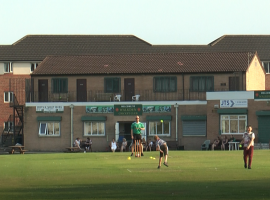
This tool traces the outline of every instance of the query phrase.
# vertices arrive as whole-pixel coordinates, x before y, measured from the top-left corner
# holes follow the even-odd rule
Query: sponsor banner
[[[220,100],[220,108],[247,108],[248,106],[248,100]]]
[[[86,106],[86,113],[113,113],[114,111],[114,107],[112,106]]]
[[[36,106],[36,112],[39,113],[60,113],[64,112],[64,106]]]
[[[171,112],[171,105],[145,105],[147,106],[143,106],[143,111],[144,113],[148,113],[159,112],[157,113],[165,112],[165,113],[167,112]]]

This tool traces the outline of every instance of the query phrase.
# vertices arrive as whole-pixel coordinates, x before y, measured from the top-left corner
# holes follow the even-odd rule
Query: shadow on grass
[[[216,181],[194,182],[155,182],[139,183],[133,184],[131,179],[129,183],[99,184],[89,184],[82,185],[78,184],[70,185],[52,185],[41,187],[43,186],[32,186],[16,189],[17,188],[4,189],[0,188],[1,199],[5,200],[14,199],[26,200],[33,199],[37,200],[42,199],[76,199],[80,200],[89,199],[161,199],[205,199],[209,200],[214,199],[236,199],[240,200],[245,199],[245,200],[254,199],[258,200],[263,199],[270,199],[269,180],[265,179],[266,180],[261,180],[251,181],[253,180],[239,181],[215,182]]]

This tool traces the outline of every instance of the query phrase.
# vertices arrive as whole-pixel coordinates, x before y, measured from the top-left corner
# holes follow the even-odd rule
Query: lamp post
[[[70,105],[71,113],[71,123],[70,121],[71,125],[71,148],[73,145],[73,113],[74,105],[72,104]]]
[[[178,141],[178,106],[180,106],[176,103],[174,106],[176,110],[176,141]]]

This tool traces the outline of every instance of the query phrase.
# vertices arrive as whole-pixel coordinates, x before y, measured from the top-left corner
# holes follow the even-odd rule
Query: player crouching
[[[168,155],[168,150],[166,142],[158,137],[159,136],[155,135],[154,138],[156,145],[156,151],[160,151],[160,155],[158,169],[161,167],[162,157],[163,159],[163,153],[165,157],[165,160],[163,164],[168,167],[167,159]]]

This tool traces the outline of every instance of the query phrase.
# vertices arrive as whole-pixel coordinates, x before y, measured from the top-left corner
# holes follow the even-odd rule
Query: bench
[[[113,100],[114,94],[112,93],[96,93],[95,100],[95,101],[100,102],[108,102]]]
[[[20,150],[20,154],[23,154],[27,151],[29,150]]]
[[[169,149],[170,150],[178,150],[178,141],[168,141],[166,142]]]
[[[82,149],[78,147],[67,147],[66,150],[67,148],[68,152],[80,152]]]

